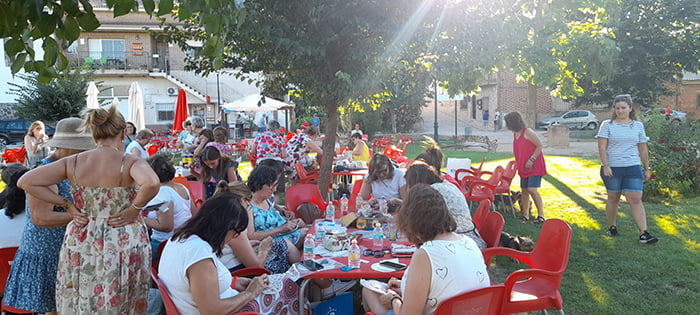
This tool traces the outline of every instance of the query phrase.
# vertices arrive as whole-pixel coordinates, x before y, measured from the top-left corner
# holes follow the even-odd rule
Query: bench
[[[496,139],[491,140],[488,136],[470,135],[464,135],[460,136],[452,136],[456,146],[467,146],[465,147],[474,146],[479,146],[485,148],[489,152],[496,152],[498,144],[498,140]]]

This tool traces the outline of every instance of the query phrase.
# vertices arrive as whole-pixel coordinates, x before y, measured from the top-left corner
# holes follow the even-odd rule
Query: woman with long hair
[[[126,122],[116,107],[83,110],[84,129],[90,129],[97,148],[86,152],[76,154],[30,171],[21,178],[18,186],[37,198],[68,210],[74,219],[68,224],[60,253],[56,287],[57,308],[61,314],[91,314],[98,313],[121,314],[146,314],[150,277],[151,250],[141,212],[149,201],[157,194],[159,187],[158,177],[144,159],[123,152]],[[70,180],[74,202],[67,199],[50,188],[66,179]]]
[[[399,210],[396,218],[399,230],[407,236],[409,241],[417,245],[419,249],[415,252],[402,280],[393,278],[388,281],[388,292],[380,293],[364,288],[362,296],[365,309],[379,315],[383,315],[391,311],[396,315],[413,314],[432,314],[442,301],[464,292],[479,289],[490,285],[490,281],[481,251],[471,238],[455,233],[457,225],[448,210],[443,196],[435,189],[425,184],[416,184],[410,188],[406,199]]]
[[[131,122],[126,122],[126,126],[125,131],[126,129],[125,140],[125,151],[129,146],[131,142],[136,140],[136,136],[137,130],[135,124]]]
[[[73,216],[63,207],[57,207],[52,203],[41,200],[32,194],[27,194],[27,219],[23,233],[22,241],[15,256],[7,283],[4,299],[4,303],[17,308],[39,313],[56,314],[57,310],[56,295],[56,278],[59,262],[59,255],[63,242],[67,224],[73,220]],[[42,160],[37,170],[42,169],[55,162],[70,158],[76,154],[96,147],[90,132],[81,132],[81,127],[85,122],[79,118],[65,118],[57,123],[54,137],[47,144],[56,149],[48,157]],[[49,185],[51,189],[67,200],[72,201],[73,197],[69,180],[64,180],[55,185]],[[24,192],[17,196],[22,198],[21,203],[24,208]]]
[[[203,149],[198,157],[201,165],[201,170],[197,170],[195,163],[191,163],[190,168],[191,174],[201,182],[203,183],[206,189],[206,198],[211,197],[215,191],[216,185],[219,181],[223,180],[227,182],[234,182],[238,180],[238,174],[237,170],[238,164],[229,157],[221,155],[220,151],[216,147],[208,146]]]
[[[37,120],[31,124],[24,138],[24,143],[27,155],[25,165],[29,168],[33,168],[43,159],[47,156],[49,147],[45,145],[49,138],[45,133],[45,126],[43,122]]]
[[[374,198],[369,202],[373,202],[383,197],[391,204],[400,204],[402,198],[405,194],[405,180],[403,171],[397,168],[387,156],[378,152],[371,158],[368,169],[368,175],[366,175],[359,194],[363,199],[368,200],[371,194]]]
[[[596,137],[602,166],[600,172],[607,192],[606,209],[606,215],[609,227],[607,231],[608,236],[614,237],[619,235],[616,224],[617,215],[621,194],[624,193],[626,199],[630,206],[632,215],[640,232],[639,242],[643,244],[652,244],[658,242],[658,238],[650,234],[647,230],[647,223],[645,209],[642,202],[643,188],[643,183],[650,178],[649,158],[647,142],[648,142],[643,123],[637,120],[635,112],[632,106],[632,99],[630,95],[619,95],[614,98],[614,108],[611,119],[603,121]]]
[[[543,145],[536,133],[532,129],[527,128],[521,116],[518,112],[510,112],[504,118],[507,128],[514,133],[513,151],[522,190],[520,203],[522,215],[521,220],[528,221],[530,214],[530,195],[537,209],[538,215],[534,222],[540,224],[546,220],[544,212],[542,199],[537,189],[541,186],[542,177],[547,174],[545,162],[542,150]]]

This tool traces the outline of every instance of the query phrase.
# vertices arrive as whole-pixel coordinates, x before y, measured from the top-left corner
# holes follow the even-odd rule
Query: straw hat
[[[51,147],[58,148],[78,150],[90,150],[96,147],[94,140],[89,130],[81,131],[80,130],[84,122],[81,118],[71,117],[60,120],[57,124],[55,133],[52,139],[47,142],[47,145]]]

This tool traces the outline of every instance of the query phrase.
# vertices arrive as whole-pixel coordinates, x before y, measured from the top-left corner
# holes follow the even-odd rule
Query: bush
[[[645,199],[675,199],[696,194],[700,185],[700,137],[700,124],[696,121],[690,121],[682,123],[670,122],[661,117],[650,117],[645,123],[647,135],[650,139],[648,144],[649,148],[650,164],[652,171],[652,179],[644,185]]]

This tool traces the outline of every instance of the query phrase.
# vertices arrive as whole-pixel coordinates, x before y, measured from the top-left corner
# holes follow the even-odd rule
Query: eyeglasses
[[[389,248],[383,248],[382,250],[378,250],[366,249],[363,251],[363,256],[372,256],[376,258],[380,258],[384,257],[385,253],[388,249]]]

